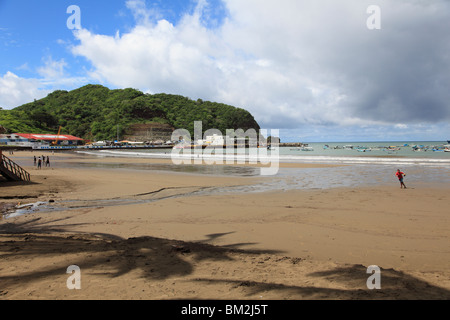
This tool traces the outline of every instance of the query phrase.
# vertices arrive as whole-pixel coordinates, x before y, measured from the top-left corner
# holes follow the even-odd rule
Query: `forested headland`
[[[156,123],[167,124],[176,129],[186,129],[193,134],[195,121],[202,121],[203,132],[209,129],[217,129],[224,133],[227,129],[260,130],[259,126],[252,115],[246,110],[221,103],[192,99],[183,96],[170,94],[147,94],[132,88],[112,90],[100,85],[87,85],[71,91],[58,90],[51,93],[46,97],[17,107],[11,110],[0,110],[0,124],[10,133],[49,133],[56,134],[61,126],[61,134],[69,134],[89,140],[114,140],[118,134],[122,135],[131,125],[139,123]]]

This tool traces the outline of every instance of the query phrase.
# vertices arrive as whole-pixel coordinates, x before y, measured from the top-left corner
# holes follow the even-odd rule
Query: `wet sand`
[[[339,188],[324,190],[295,190],[258,193],[207,193],[209,189],[258,184],[262,178],[257,176],[236,177],[107,168],[84,168],[72,164],[87,161],[91,163],[124,162],[161,163],[157,160],[116,158],[98,159],[67,154],[50,155],[53,167],[40,170],[27,166],[32,176],[32,184],[0,182],[0,202],[7,206],[42,201],[71,208],[49,212],[36,212],[0,221],[0,299],[283,299],[292,300],[315,299],[450,299],[450,252],[448,248],[450,224],[448,212],[449,185],[443,183],[437,187],[415,185],[412,189],[401,190],[396,184],[356,188]],[[82,275],[82,290],[68,290],[66,268],[71,265],[79,265]],[[371,264],[381,267],[381,290],[368,290],[366,283],[368,278],[367,269]],[[12,158],[18,161],[29,161],[29,154],[17,152]]]

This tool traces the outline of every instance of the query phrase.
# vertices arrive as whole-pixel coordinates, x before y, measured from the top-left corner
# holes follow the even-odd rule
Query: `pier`
[[[2,152],[0,149],[0,174],[6,178],[7,180],[14,181],[28,181],[28,183],[31,179],[30,174],[25,170],[10,159],[2,154]]]

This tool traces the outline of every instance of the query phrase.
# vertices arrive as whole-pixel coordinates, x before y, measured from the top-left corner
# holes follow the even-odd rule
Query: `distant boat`
[[[292,148],[291,151],[313,151],[315,150],[311,147],[310,147],[304,146],[306,147],[296,148]]]

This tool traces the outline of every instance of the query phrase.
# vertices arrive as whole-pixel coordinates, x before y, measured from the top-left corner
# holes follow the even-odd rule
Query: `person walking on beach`
[[[50,163],[49,156],[47,156],[46,161],[46,167],[50,167]]]
[[[403,180],[406,175],[405,173],[400,171],[400,170],[399,168],[395,174],[399,180],[401,188],[405,187],[404,188],[406,189],[406,185],[404,184]]]
[[[39,169],[41,169],[42,163],[42,161],[40,157],[39,156],[37,167]]]
[[[35,155],[34,158],[34,166],[36,166],[37,160]]]

